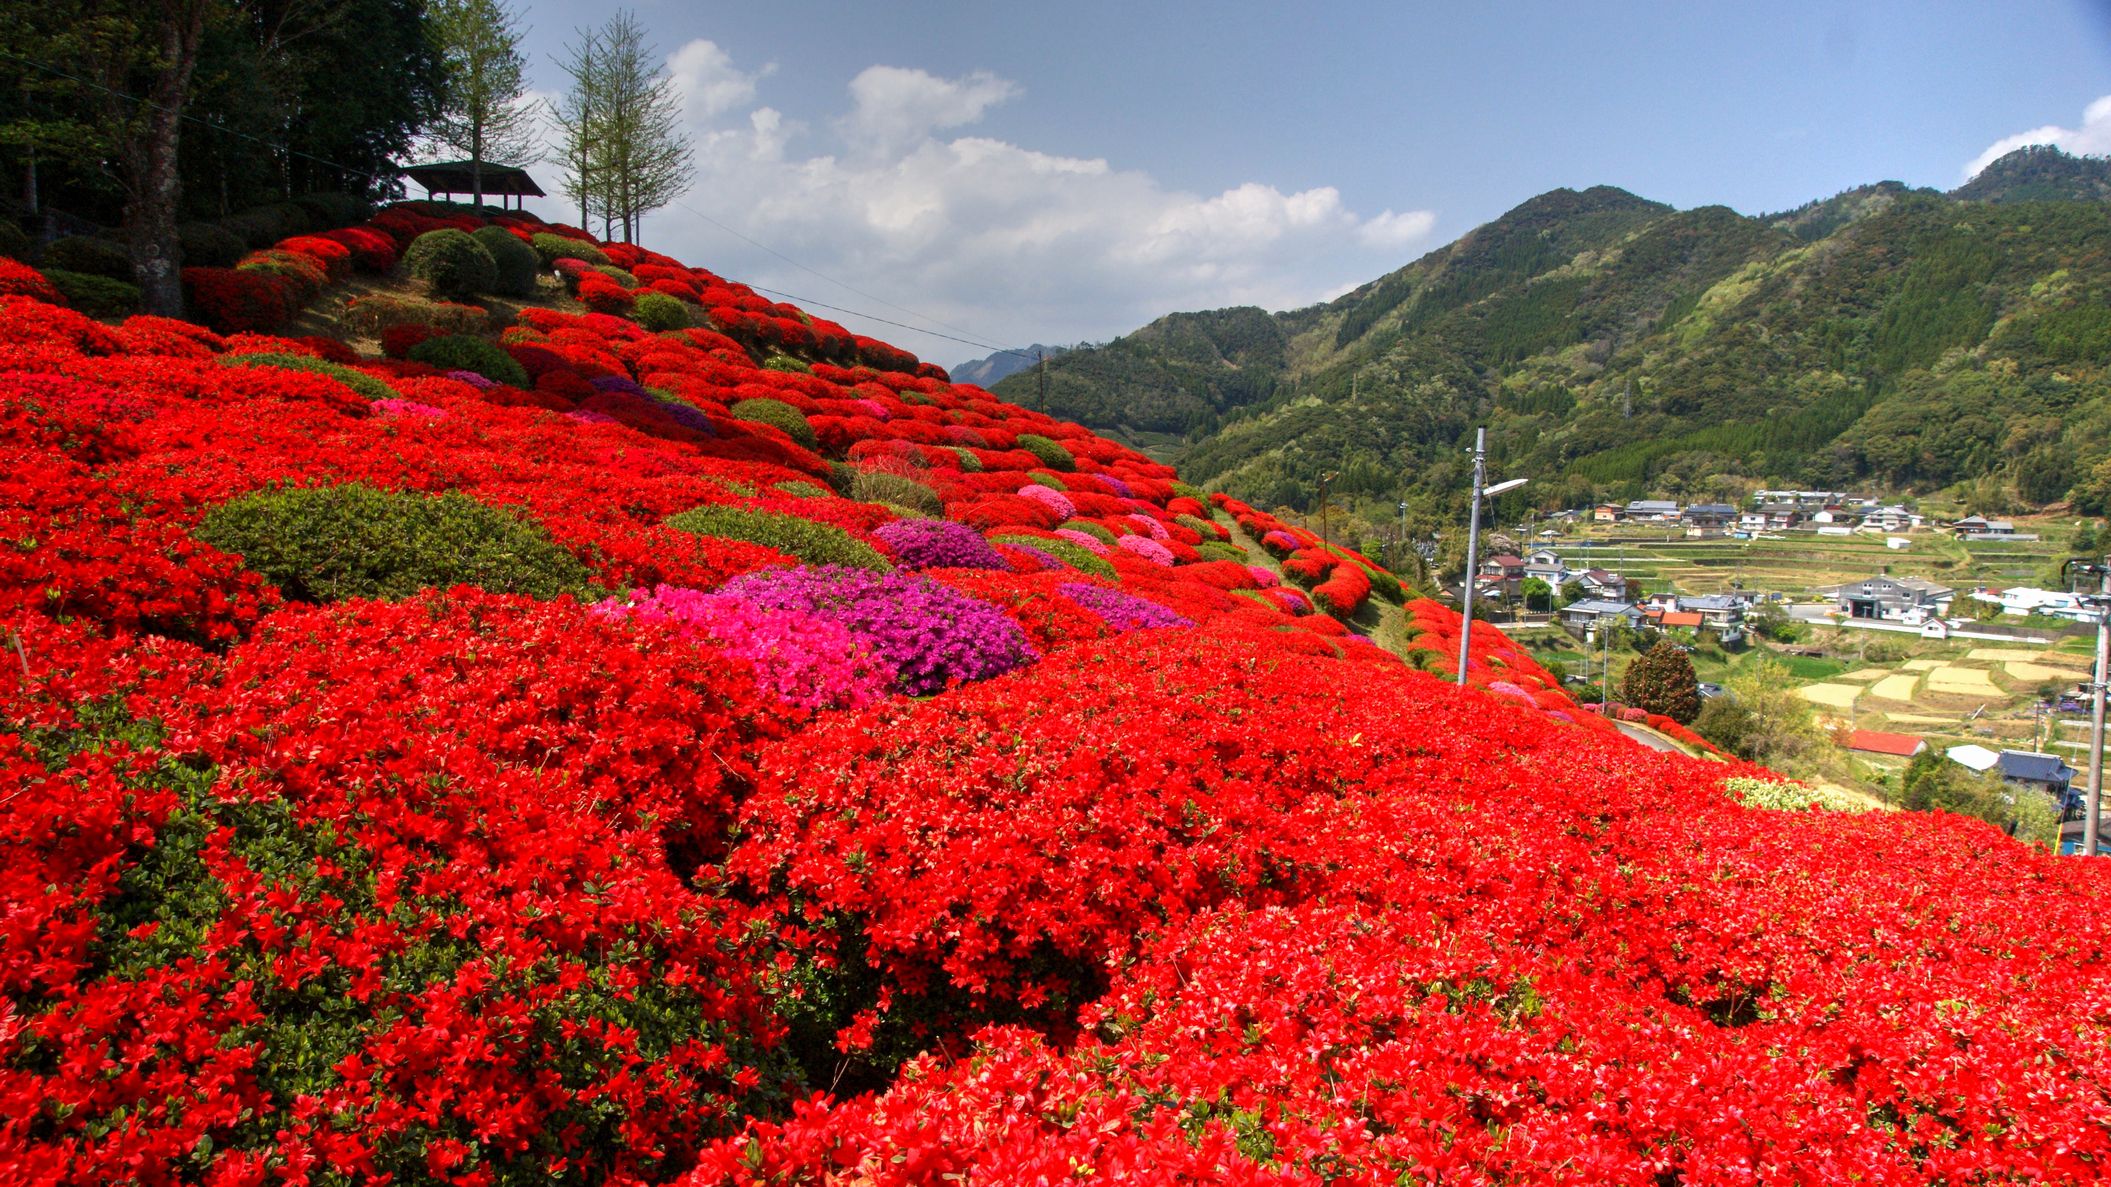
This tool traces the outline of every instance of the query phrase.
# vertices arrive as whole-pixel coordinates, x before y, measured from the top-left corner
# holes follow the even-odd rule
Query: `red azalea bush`
[[[534,390],[476,383],[323,339],[272,336],[328,278],[386,268],[417,234],[486,220],[416,202],[185,280],[208,328],[146,317],[109,327],[41,301],[34,274],[0,271],[0,1113],[0,1177],[27,1182],[1015,1182],[1097,1177],[1200,1182],[2089,1182],[2105,1168],[2107,877],[1951,816],[1763,812],[1724,793],[1724,777],[1765,771],[1645,750],[1575,703],[1497,628],[1472,631],[1465,691],[1450,683],[1463,623],[1431,600],[1407,600],[1395,655],[1362,634],[1378,568],[1232,498],[1178,493],[1171,469],[712,274],[625,244],[606,253],[656,292],[695,293],[717,327],[654,335],[622,317],[529,305],[499,339]],[[589,566],[607,610],[462,590],[289,607],[237,558],[191,537],[210,508],[272,485],[336,483],[462,494],[530,520]],[[820,578],[774,547],[670,529],[669,517],[716,503],[792,516],[882,541],[921,574]],[[389,352],[468,307],[414,307],[379,293],[363,317]],[[841,495],[875,467],[929,488],[942,524]],[[372,401],[325,374],[217,362],[226,353],[302,355],[354,366],[396,394]],[[1207,538],[1258,541],[1312,592],[1281,587],[1274,568],[1200,559]],[[728,411],[769,398],[809,418],[815,450]],[[883,691],[881,675],[945,654],[948,664]],[[590,236],[506,215],[508,232]],[[582,295],[615,281],[574,267]]]

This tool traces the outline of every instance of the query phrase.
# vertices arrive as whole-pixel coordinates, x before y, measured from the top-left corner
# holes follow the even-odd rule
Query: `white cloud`
[[[851,294],[727,234],[679,203],[648,220],[650,245],[738,279],[903,322],[920,321],[887,302],[911,308],[996,344],[1109,338],[1173,311],[1251,304],[1279,310],[1327,299],[1405,263],[1404,251],[1430,235],[1436,217],[1425,210],[1358,216],[1332,186],[1289,191],[1251,180],[1214,194],[1189,193],[1103,159],[1058,155],[964,131],[1022,92],[1013,82],[983,71],[948,79],[919,70],[874,65],[850,80],[846,109],[810,129],[759,103],[768,69],[744,72],[709,42],[691,42],[669,64],[694,100],[686,108],[696,152],[697,181],[685,205],[862,292]],[[946,363],[980,355],[981,350],[831,313],[851,326]]]
[[[1991,163],[2015,149],[2031,145],[2054,145],[2074,155],[2103,155],[2111,152],[2111,94],[2093,101],[2084,111],[2081,125],[2076,128],[2048,125],[2011,135],[1996,141],[1964,168],[1963,178],[1968,181]]]

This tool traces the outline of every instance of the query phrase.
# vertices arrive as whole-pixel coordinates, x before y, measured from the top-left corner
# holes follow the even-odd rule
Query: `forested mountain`
[[[1009,376],[1033,367],[1035,359],[1041,357],[1052,359],[1069,352],[1073,347],[1047,345],[1036,343],[1030,346],[997,351],[983,358],[960,364],[949,369],[953,381],[988,387]]]
[[[1979,497],[2045,503],[2069,496],[2100,510],[2111,474],[2091,475],[2111,451],[2111,202],[2111,163],[2031,147],[2006,156],[1949,195],[1886,181],[1776,215],[1750,217],[1719,206],[1680,211],[1610,187],[1548,192],[1393,273],[1323,305],[1273,315],[1251,308],[1171,315],[1119,340],[1049,362],[1050,412],[1153,442],[1192,477],[1261,503],[1312,506],[1321,476],[1335,473],[1332,490],[1447,517],[1462,485],[1463,445],[1483,422],[1502,472],[1536,477],[1522,505],[1571,506],[1599,497],[1730,495],[1761,481],[1927,489],[1974,481]],[[998,392],[1023,401],[1030,375],[999,383]]]

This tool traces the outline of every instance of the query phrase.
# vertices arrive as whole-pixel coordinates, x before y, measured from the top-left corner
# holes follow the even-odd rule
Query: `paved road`
[[[1624,734],[1656,750],[1677,753],[1686,753],[1683,749],[1667,738],[1653,731],[1641,728],[1631,723],[1616,720],[1612,723]]]

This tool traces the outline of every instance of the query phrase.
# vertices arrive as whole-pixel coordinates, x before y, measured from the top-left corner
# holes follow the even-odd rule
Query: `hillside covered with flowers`
[[[1418,1183],[2093,1182],[2111,1162],[2111,876],[1952,816],[1811,812],[1763,770],[1641,747],[1577,704],[1495,629],[1476,631],[1467,690],[1447,680],[1460,621],[1371,563],[1072,424],[1008,404],[902,352],[685,263],[559,226],[412,204],[184,277],[197,322],[91,319],[30,268],[0,259],[0,1169],[7,1183]],[[520,302],[432,300],[402,279],[409,254],[442,298],[462,239],[527,277]],[[317,301],[364,281],[331,336],[312,332]]]

